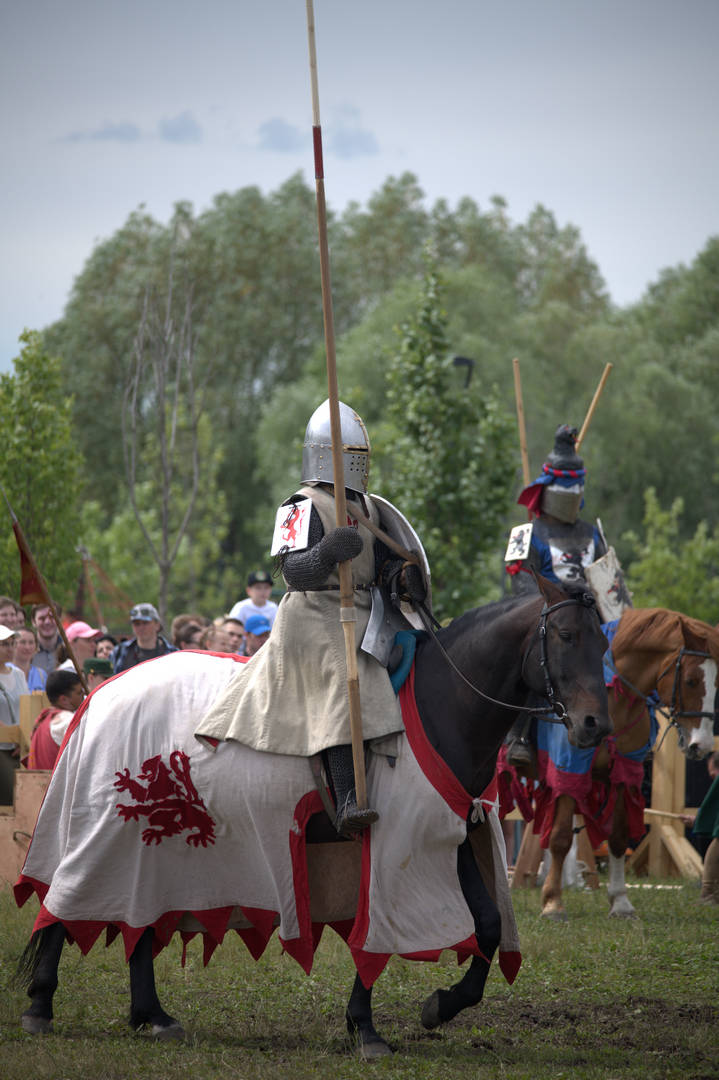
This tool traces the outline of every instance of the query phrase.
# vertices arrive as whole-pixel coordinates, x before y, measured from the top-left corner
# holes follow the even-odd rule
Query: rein
[[[545,695],[549,703],[549,708],[543,707],[529,708],[525,706],[518,706],[493,698],[472,683],[457,666],[438,638],[426,613],[420,607],[420,614],[429,634],[450,666],[469,689],[488,702],[513,711],[531,714],[555,714],[562,722],[569,716],[562,702],[556,697],[550,676],[546,640],[546,624],[548,616],[561,608],[571,605],[579,605],[589,608],[595,608],[595,602],[591,593],[585,593],[580,596],[563,600],[547,607],[546,600],[539,616],[539,623],[532,637],[532,641],[522,658],[521,674],[523,679],[525,666],[536,635],[539,639],[540,647],[539,663],[542,669],[545,686]]]
[[[668,662],[656,680],[656,688],[674,664],[674,678],[672,687],[671,700],[668,705],[659,698],[658,705],[667,716],[668,722],[658,746],[656,750],[660,748],[670,728],[675,727],[679,733],[682,727],[677,720],[684,718],[713,718],[714,713],[682,710],[682,695],[681,664],[684,656],[696,656],[706,659],[711,659],[711,654],[703,651],[691,650],[682,645],[677,654],[676,660]],[[645,707],[649,710],[650,705],[657,705],[651,699],[637,688],[624,676],[618,671],[612,657],[606,664],[617,676],[621,682],[634,692],[637,697],[644,701]],[[615,732],[615,736],[625,732],[628,728],[620,732]]]

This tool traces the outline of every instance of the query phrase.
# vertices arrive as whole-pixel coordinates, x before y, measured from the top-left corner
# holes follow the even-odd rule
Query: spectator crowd
[[[256,654],[269,637],[278,607],[271,599],[272,577],[267,571],[257,570],[248,575],[245,597],[234,604],[228,613],[213,618],[197,613],[181,613],[173,618],[166,632],[155,604],[145,601],[136,603],[128,613],[129,633],[114,636],[104,627],[96,628],[81,619],[62,620],[64,639],[50,605],[40,603],[31,608],[29,626],[24,608],[10,597],[0,595],[0,725],[18,725],[20,697],[35,690],[45,691],[50,704],[39,715],[35,722],[29,755],[22,761],[28,768],[43,769],[52,768],[69,723],[85,696],[103,681],[139,663],[179,650],[198,650],[237,655],[248,659]],[[11,804],[15,770],[21,762],[15,742],[3,742],[0,728],[0,805]]]

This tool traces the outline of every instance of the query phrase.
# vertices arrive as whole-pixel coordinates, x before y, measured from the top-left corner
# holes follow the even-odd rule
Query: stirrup
[[[358,808],[355,792],[350,792],[335,816],[335,826],[339,835],[347,837],[372,825],[379,819],[379,814],[371,808]]]
[[[507,749],[506,759],[508,764],[515,767],[530,766],[534,765],[534,756],[531,744],[525,737],[520,737],[513,740]]]

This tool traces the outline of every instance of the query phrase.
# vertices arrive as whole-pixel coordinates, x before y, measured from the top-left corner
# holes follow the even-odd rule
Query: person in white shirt
[[[247,598],[236,603],[229,612],[227,618],[239,620],[244,626],[248,617],[253,614],[261,615],[269,621],[272,627],[279,606],[270,599],[272,588],[272,577],[266,570],[252,571],[248,576],[246,589]]]
[[[0,724],[7,726],[19,724],[19,700],[21,695],[29,693],[27,681],[23,672],[12,664],[16,634],[15,630],[0,623]],[[19,765],[19,749],[16,743],[0,741],[0,805],[5,806],[12,805],[14,793],[14,773]]]

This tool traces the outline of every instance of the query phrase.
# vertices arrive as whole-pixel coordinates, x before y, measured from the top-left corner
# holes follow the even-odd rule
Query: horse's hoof
[[[21,1018],[21,1026],[25,1032],[33,1035],[50,1033],[53,1029],[53,1023],[52,1019],[36,1016],[29,1014],[23,1014]]]
[[[361,1061],[372,1061],[384,1057],[391,1056],[393,1052],[386,1042],[381,1037],[367,1042],[360,1042],[358,1049],[358,1055]]]
[[[443,1022],[439,1010],[439,991],[435,990],[425,1002],[422,1009],[421,1016],[421,1022],[424,1028],[428,1030],[432,1030],[436,1028]]]
[[[609,918],[617,918],[634,919],[638,917],[636,910],[626,895],[618,895],[611,901],[609,913]]]
[[[568,917],[566,911],[562,909],[549,908],[551,909],[546,909],[541,912],[541,918],[558,923],[564,923],[568,921]]]
[[[170,1025],[162,1026],[154,1023],[148,1033],[150,1037],[156,1041],[184,1041],[186,1037],[185,1029],[178,1023],[173,1021]]]

